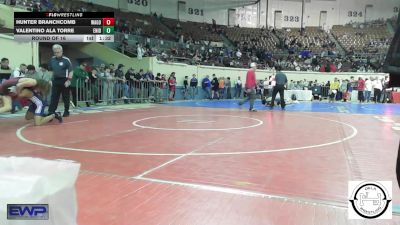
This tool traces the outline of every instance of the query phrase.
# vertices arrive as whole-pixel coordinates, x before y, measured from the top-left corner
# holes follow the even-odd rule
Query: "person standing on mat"
[[[63,117],[69,117],[70,95],[70,88],[69,88],[73,74],[72,64],[69,58],[63,56],[63,50],[62,46],[58,44],[53,44],[52,48],[54,55],[50,60],[49,65],[49,71],[53,71],[51,98],[51,102],[48,110],[49,114],[54,114],[57,108],[59,101],[60,95],[62,94],[64,105],[64,112]]]
[[[279,91],[280,97],[280,102],[282,110],[286,109],[285,108],[284,94],[285,86],[287,83],[287,76],[281,71],[282,69],[280,65],[279,65],[275,67],[276,71],[275,80],[276,83],[273,89],[272,96],[271,104],[270,107],[273,108],[274,106],[276,96]]]
[[[249,110],[250,112],[254,112],[258,111],[254,109],[254,104],[256,93],[256,84],[257,86],[256,79],[256,75],[255,73],[257,65],[254,61],[253,63],[250,64],[250,68],[251,67],[248,71],[246,77],[245,90],[247,94],[247,98],[239,102],[239,105],[243,105],[245,102],[250,101],[250,105]]]

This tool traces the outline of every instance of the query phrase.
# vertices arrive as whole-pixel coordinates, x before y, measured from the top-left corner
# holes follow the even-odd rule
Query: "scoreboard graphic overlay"
[[[114,12],[68,12],[62,13],[42,12],[38,13],[30,12],[14,12],[14,39],[17,41],[42,42],[114,42],[114,27],[115,23],[114,16]]]

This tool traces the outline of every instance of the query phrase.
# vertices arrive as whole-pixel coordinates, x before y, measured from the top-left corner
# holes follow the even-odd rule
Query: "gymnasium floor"
[[[395,163],[399,144],[400,120],[400,105],[343,103],[330,104],[317,102],[287,105],[286,112],[276,108],[272,111],[256,102],[257,112],[248,112],[246,104],[240,108],[236,101],[191,101],[157,105],[141,105],[133,107],[110,107],[86,108],[66,119],[63,124],[54,123],[40,127],[31,127],[20,117],[0,117],[0,155],[5,156],[14,155],[40,157],[52,159],[71,159],[81,163],[81,172],[76,185],[79,205],[78,225],[134,225],[171,224],[175,225],[218,224],[324,225],[337,224],[400,224],[400,217],[395,212],[392,220],[347,220],[347,186],[349,180],[393,180],[393,205],[400,205],[400,194],[395,177]]]

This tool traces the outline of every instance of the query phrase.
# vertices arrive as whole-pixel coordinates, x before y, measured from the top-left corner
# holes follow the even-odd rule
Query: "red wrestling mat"
[[[77,115],[66,119],[62,125],[55,123],[40,127],[27,126],[21,119],[3,119],[0,124],[2,146],[0,150],[1,155],[18,155],[48,158],[60,158],[76,160],[82,164],[82,171],[77,184],[79,207],[79,224],[116,224],[320,224],[357,224],[347,219],[347,181],[352,180],[393,180],[393,201],[400,204],[399,192],[395,178],[395,165],[398,143],[398,131],[392,128],[392,124],[373,116],[323,113],[262,112],[252,113],[237,110],[158,106],[153,108]],[[399,217],[392,220],[385,224],[400,223]],[[400,117],[389,117],[395,122],[400,122]]]

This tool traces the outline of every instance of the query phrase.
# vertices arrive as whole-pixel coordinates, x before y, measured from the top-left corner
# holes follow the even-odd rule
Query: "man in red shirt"
[[[249,111],[253,112],[257,112],[256,111],[253,107],[254,107],[254,103],[256,94],[256,77],[255,72],[257,65],[257,64],[253,62],[253,63],[250,64],[250,68],[247,73],[246,78],[245,90],[247,94],[247,98],[239,102],[239,105],[243,105],[245,102],[250,101],[250,104]]]
[[[365,85],[365,81],[360,77],[358,79],[357,85],[358,95],[358,99],[360,103],[364,102],[365,101],[364,96]]]

